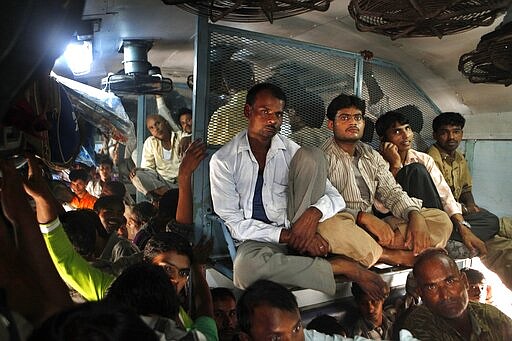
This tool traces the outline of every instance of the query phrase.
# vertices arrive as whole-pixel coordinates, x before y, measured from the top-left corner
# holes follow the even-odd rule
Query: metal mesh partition
[[[199,44],[199,48],[207,48],[206,60],[197,60],[202,70],[207,69],[204,119],[206,129],[205,133],[210,149],[214,150],[227,143],[238,133],[247,127],[247,121],[243,113],[247,91],[253,84],[266,81],[281,86],[288,98],[281,134],[291,138],[301,145],[319,146],[333,133],[326,128],[325,110],[331,100],[341,93],[358,95],[368,101],[367,129],[363,141],[371,143],[374,147],[378,147],[378,137],[373,132],[373,124],[378,116],[391,109],[398,109],[409,115],[414,130],[418,131],[418,141],[431,142],[431,121],[440,110],[394,65],[374,58],[371,62],[363,62],[363,57],[358,53],[351,53],[297,41],[208,24],[208,46]],[[222,258],[222,252],[217,252],[222,246],[223,234],[212,227],[218,223],[208,220],[204,222],[204,229],[212,229],[209,233],[215,234],[215,257]],[[198,189],[202,194],[202,212],[212,213],[208,182]],[[195,101],[204,101],[201,94]]]
[[[342,51],[282,38],[222,27],[210,24],[208,59],[209,73],[207,104],[208,111],[207,140],[210,145],[220,146],[226,143],[247,126],[243,111],[247,91],[253,84],[266,81],[280,86],[285,92],[288,98],[287,107],[280,134],[290,137],[300,144],[318,146],[331,134],[326,127],[325,110],[330,101],[340,93],[355,94],[357,80],[362,79],[361,96],[368,101],[368,131],[364,139],[376,147],[378,138],[371,134],[372,123],[381,114],[390,109],[398,109],[411,116],[412,127],[418,132],[419,150],[423,149],[425,144],[420,141],[431,141],[431,120],[439,110],[395,65],[380,61],[364,62],[360,69],[355,66],[363,59],[359,54]]]
[[[363,84],[361,97],[367,101],[367,126],[370,119],[373,123],[381,115],[387,111],[392,110],[401,112],[408,117],[411,127],[414,132],[414,144],[413,148],[420,151],[424,151],[433,143],[432,136],[432,120],[440,111],[411,80],[396,66],[382,61],[378,61],[372,64],[365,62],[363,69]],[[374,133],[371,139],[367,141],[376,149],[379,145],[379,137]]]
[[[330,49],[317,47],[304,48],[303,43],[279,40],[274,37],[254,35],[246,36],[248,32],[236,31],[231,34],[227,32],[216,32],[214,28],[210,36],[210,61],[208,106],[209,118],[207,134],[209,145],[223,145],[247,126],[247,121],[243,115],[246,92],[253,84],[266,81],[280,86],[288,96],[287,108],[280,133],[294,139],[301,144],[318,146],[329,134],[325,121],[325,109],[330,100],[341,92],[354,93],[355,57],[350,54]]]

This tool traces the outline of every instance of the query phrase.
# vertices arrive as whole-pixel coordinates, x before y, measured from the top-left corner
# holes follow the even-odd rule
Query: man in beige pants
[[[326,141],[322,147],[326,155],[329,179],[342,195],[345,200],[347,207],[343,213],[339,213],[335,219],[331,219],[329,226],[325,224],[319,227],[319,233],[328,241],[333,253],[342,254],[368,267],[379,261],[394,265],[413,266],[416,256],[428,247],[444,247],[453,229],[448,215],[439,209],[423,209],[419,199],[409,197],[396,182],[387,163],[378,152],[360,141],[364,131],[365,102],[357,97],[342,94],[332,100],[327,110],[328,128],[333,131],[333,138]],[[372,213],[372,206],[377,198],[393,215],[380,219]]]

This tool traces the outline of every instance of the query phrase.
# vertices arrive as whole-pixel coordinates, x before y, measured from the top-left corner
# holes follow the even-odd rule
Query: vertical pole
[[[354,91],[354,95],[360,98],[362,98],[362,93],[363,75],[364,61],[362,57],[358,56],[355,60],[355,68]]]
[[[193,115],[193,139],[201,138],[206,143],[206,131],[208,119],[208,95],[209,73],[208,57],[209,45],[209,28],[207,16],[199,15],[197,19],[195,42],[194,84],[192,105]],[[203,228],[206,224],[205,215],[211,211],[210,205],[209,168],[208,164],[209,158],[206,158],[194,173],[193,182],[194,220],[195,226],[200,227],[196,229],[196,237],[202,233]],[[209,230],[204,232],[209,235]]]
[[[136,167],[140,167],[141,163],[142,157],[143,144],[147,136],[146,135],[146,95],[139,95],[137,99],[137,163]],[[136,202],[140,202],[145,200],[144,195],[138,191],[136,191]]]

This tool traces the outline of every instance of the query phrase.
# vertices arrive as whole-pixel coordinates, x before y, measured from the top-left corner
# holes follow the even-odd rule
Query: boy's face
[[[365,125],[363,112],[355,107],[350,107],[348,108],[342,108],[338,110],[334,119],[335,120],[328,120],[328,128],[333,131],[335,140],[342,143],[346,142],[350,143],[354,143],[358,141],[363,137]]]
[[[98,168],[98,171],[101,181],[105,182],[110,180],[111,178],[112,169],[110,165],[108,164],[100,164]]]
[[[463,136],[463,131],[462,127],[454,125],[443,125],[437,129],[433,134],[433,136],[436,141],[438,146],[446,152],[451,153],[455,151],[461,143]]]
[[[385,137],[386,141],[392,143],[398,147],[399,152],[407,151],[412,148],[413,132],[409,124],[400,124],[399,122],[395,122],[391,127],[386,130]]]
[[[77,179],[73,181],[72,180],[70,186],[72,191],[78,196],[81,196],[86,194],[86,182],[81,179]]]
[[[123,225],[126,223],[126,219],[124,217],[124,205],[112,205],[112,207],[108,207],[99,209],[98,215],[102,224],[106,230],[110,233],[116,231]]]
[[[180,254],[173,250],[159,254],[153,258],[152,263],[159,266],[163,267],[169,278],[175,287],[178,294],[184,289],[190,275],[190,260],[187,256]]]

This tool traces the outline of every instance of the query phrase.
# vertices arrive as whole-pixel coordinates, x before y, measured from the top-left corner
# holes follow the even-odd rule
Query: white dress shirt
[[[235,137],[212,156],[210,163],[210,180],[212,200],[215,212],[225,221],[234,239],[238,241],[252,240],[279,243],[280,233],[283,228],[290,228],[290,222],[287,216],[287,201],[288,177],[290,161],[300,146],[294,142],[278,134],[273,137],[266,159],[266,163],[263,176],[262,199],[267,217],[273,223],[269,224],[253,219],[253,201],[259,166],[257,161],[250,148],[246,129]],[[327,179],[325,194],[313,205],[323,213],[320,222],[333,216],[338,212],[345,208],[345,201]]]

